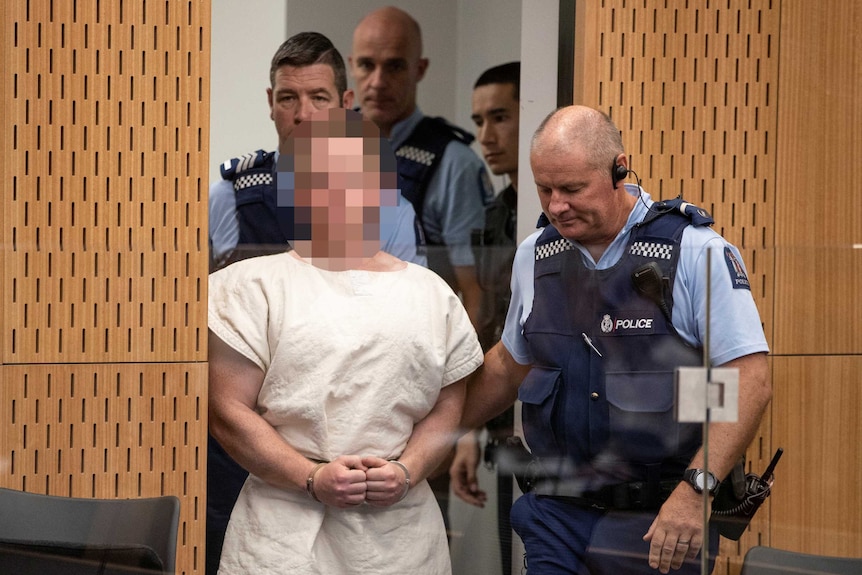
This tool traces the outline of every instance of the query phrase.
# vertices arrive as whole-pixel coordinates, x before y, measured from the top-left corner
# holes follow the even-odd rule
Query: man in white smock
[[[395,223],[398,200],[394,155],[374,124],[351,110],[335,109],[320,111],[293,131],[289,153],[280,155],[278,169],[279,209],[294,210],[294,251],[243,260],[211,275],[209,289],[210,429],[216,438],[250,473],[231,516],[218,573],[365,574],[452,573],[442,515],[426,480],[448,451],[463,408],[465,380],[482,362],[481,349],[464,307],[448,285],[433,272],[380,251],[381,230]]]

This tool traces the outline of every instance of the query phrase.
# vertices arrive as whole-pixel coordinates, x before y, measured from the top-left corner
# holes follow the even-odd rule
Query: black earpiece
[[[624,166],[620,164],[614,164],[611,172],[613,187],[616,188],[617,184],[628,176],[629,170]]]

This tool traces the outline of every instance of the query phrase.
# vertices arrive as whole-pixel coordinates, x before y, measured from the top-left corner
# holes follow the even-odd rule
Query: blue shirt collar
[[[591,269],[606,269],[611,267],[619,261],[625,249],[631,229],[644,219],[652,202],[651,197],[641,188],[634,184],[625,184],[626,192],[635,197],[640,196],[630,213],[626,223],[602,255],[598,262],[594,261],[586,248],[578,242],[571,242],[582,254],[586,266]]]
[[[392,146],[393,150],[398,149],[407,139],[424,116],[418,106],[414,110],[408,117],[401,121],[396,123],[392,128],[389,139]]]

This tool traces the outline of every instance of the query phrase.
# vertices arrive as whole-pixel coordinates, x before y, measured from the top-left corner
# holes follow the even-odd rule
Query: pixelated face
[[[279,137],[279,150],[282,150],[287,139],[297,125],[319,110],[341,107],[343,95],[338,94],[335,84],[335,76],[332,67],[327,64],[313,64],[308,66],[297,67],[288,65],[279,67],[275,72],[273,86],[267,90],[272,119]],[[343,103],[347,107],[352,106],[352,92],[348,91],[346,97],[350,100]]]
[[[279,157],[279,193],[281,199],[284,179],[292,184],[289,202],[293,209],[295,236],[294,247],[303,257],[370,257],[380,249],[381,228],[386,226],[398,202],[397,182],[394,170],[381,170],[381,140],[378,129],[369,121],[363,121],[358,113],[348,110],[338,109],[318,112],[294,130],[289,142],[287,159],[292,159],[290,170],[284,175],[282,161]],[[394,158],[383,164],[394,166]]]
[[[416,107],[417,85],[424,75],[428,62],[422,58],[417,41],[409,36],[406,31],[396,26],[384,26],[376,21],[360,26],[354,33],[353,52],[349,60],[360,106],[364,115],[378,125],[384,136],[389,136],[392,126],[410,115]]]
[[[477,140],[480,144],[484,158],[493,174],[497,175],[518,173],[519,102],[514,96],[514,88],[512,84],[493,83],[474,88],[472,99],[472,118],[477,128]]]

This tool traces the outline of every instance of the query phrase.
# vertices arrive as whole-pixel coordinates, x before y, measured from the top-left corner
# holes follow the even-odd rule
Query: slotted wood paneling
[[[208,160],[210,0],[21,0],[0,5],[0,94],[0,187],[0,238],[0,302],[0,486],[43,493],[84,497],[144,497],[171,493],[182,500],[177,573],[202,573],[205,529],[207,189]]]
[[[205,531],[206,393],[206,365],[202,363],[172,364],[146,364],[12,365],[0,366],[3,384],[0,388],[0,455],[0,486],[27,491],[74,497],[118,498],[138,498],[169,494],[181,500],[176,573],[202,572]]]
[[[3,220],[4,242],[3,363],[103,361],[181,361],[205,359],[205,276],[200,273],[206,257],[206,173],[203,144],[207,141],[208,87],[204,81],[208,67],[208,13],[200,2],[117,2],[32,0],[7,4],[5,60],[6,91],[5,114]]]
[[[859,3],[708,0],[704,2],[608,0],[578,4],[575,84],[576,100],[607,110],[618,123],[646,189],[662,199],[679,193],[709,209],[716,217],[718,230],[742,249],[772,352],[773,404],[749,453],[752,470],[761,472],[776,446],[785,448],[773,494],[739,543],[723,541],[716,573],[738,573],[741,556],[750,545],[760,544],[824,555],[858,556],[862,543],[862,502],[856,479],[862,472],[857,413],[862,409],[860,357],[862,346],[862,249],[862,201],[847,180],[846,160],[862,152],[862,59],[862,42],[857,32],[862,16]]]
[[[775,183],[776,94],[778,69],[779,4],[769,0],[724,0],[693,3],[685,0],[606,0],[577,3],[576,29],[581,36],[576,47],[574,92],[576,101],[606,111],[620,128],[632,168],[654,200],[682,196],[688,201],[707,209],[716,219],[715,230],[741,249],[768,340],[773,332],[773,295]],[[752,544],[768,543],[768,502],[738,544],[724,539],[715,573],[737,571],[745,550]],[[768,413],[747,455],[750,469],[761,473],[771,455]]]
[[[608,112],[620,129],[633,168],[654,200],[680,196],[710,211],[716,219],[715,229],[742,250],[752,283],[752,289],[765,324],[771,327],[771,249],[773,242],[775,147],[778,13],[771,0],[708,2],[694,6],[684,0],[657,2],[622,0],[583,3],[581,31],[586,35],[583,59],[578,59],[576,92],[583,103]]]

